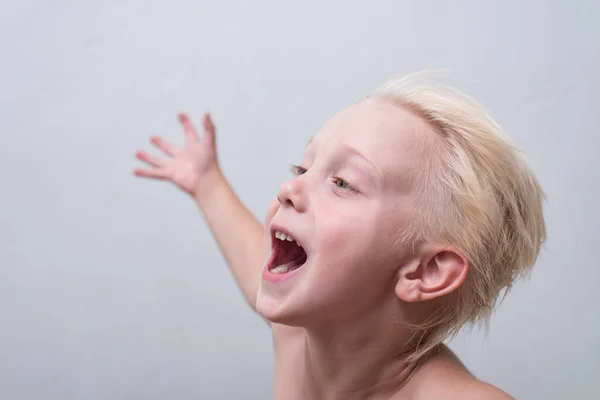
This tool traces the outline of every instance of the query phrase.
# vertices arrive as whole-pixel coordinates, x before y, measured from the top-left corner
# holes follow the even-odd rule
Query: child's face
[[[410,255],[394,243],[414,208],[414,189],[409,178],[418,170],[433,134],[426,124],[407,110],[386,102],[355,104],[333,117],[309,143],[295,177],[281,185],[276,201],[271,206],[265,227],[264,269],[257,301],[258,311],[266,318],[274,322],[304,326],[321,321],[352,319],[393,296],[397,272]],[[277,229],[292,236],[295,242],[275,237]]]

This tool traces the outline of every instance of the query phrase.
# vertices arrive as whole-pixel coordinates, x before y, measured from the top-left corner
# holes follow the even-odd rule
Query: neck
[[[389,398],[400,390],[412,376],[418,366],[416,362],[407,362],[405,357],[414,346],[412,342],[413,333],[401,325],[391,324],[392,318],[382,318],[390,315],[365,315],[359,322],[355,321],[345,324],[335,321],[335,328],[321,327],[306,328],[303,383],[307,395],[313,398],[332,400],[337,399],[368,399]]]

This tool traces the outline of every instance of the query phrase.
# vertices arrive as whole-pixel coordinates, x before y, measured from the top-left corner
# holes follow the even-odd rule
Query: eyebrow
[[[376,176],[383,185],[384,183],[384,175],[380,168],[377,167],[373,161],[364,156],[361,152],[354,148],[350,146],[346,145],[342,145],[343,152],[354,156],[359,158],[368,164],[375,173]],[[315,134],[308,139],[306,146],[307,148],[315,140]]]
[[[375,164],[375,163],[366,157],[360,152],[356,149],[352,147],[345,145],[342,146],[344,152],[352,155],[357,157],[361,159],[368,164],[375,173],[376,176],[380,181],[382,185],[384,182],[384,177],[382,171]]]

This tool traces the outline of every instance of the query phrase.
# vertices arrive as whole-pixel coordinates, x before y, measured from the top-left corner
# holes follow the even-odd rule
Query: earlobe
[[[406,302],[414,302],[430,300],[450,293],[458,288],[464,281],[467,275],[469,264],[465,256],[457,249],[450,247],[439,247],[423,253],[410,264],[403,266],[400,270],[397,284],[395,290],[399,299]]]

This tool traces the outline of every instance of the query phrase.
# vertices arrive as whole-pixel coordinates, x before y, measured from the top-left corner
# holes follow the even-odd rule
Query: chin
[[[265,295],[259,294],[257,298],[256,306],[256,310],[259,315],[267,320],[271,322],[277,322],[277,314],[278,306],[277,302],[273,299]]]
[[[259,293],[256,304],[256,311],[260,316],[273,323],[281,324],[291,326],[304,326],[304,323],[307,316],[301,307],[296,306],[285,299],[276,298],[263,293]]]

